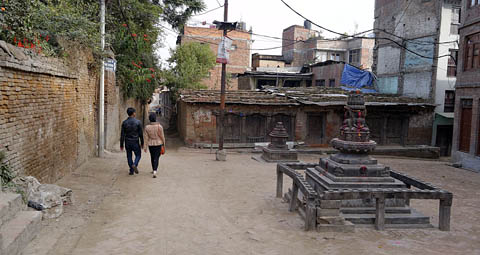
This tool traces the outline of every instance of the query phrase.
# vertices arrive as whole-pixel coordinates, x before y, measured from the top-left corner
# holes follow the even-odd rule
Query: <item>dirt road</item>
[[[190,149],[180,149],[176,151],[169,151],[166,156],[161,158],[161,168],[158,179],[151,178],[149,167],[149,155],[145,155],[141,162],[139,175],[129,177],[123,153],[110,154],[107,159],[96,159],[58,183],[73,188],[77,202],[57,221],[46,222],[43,232],[27,249],[26,254],[236,254],[448,254],[480,254],[480,174],[446,166],[445,162],[404,159],[379,158],[381,162],[390,165],[393,169],[409,173],[453,192],[454,196],[451,232],[442,232],[438,230],[389,230],[381,232],[362,227],[351,234],[307,232],[303,231],[303,222],[298,214],[288,212],[287,205],[275,197],[275,164],[260,163],[251,159],[251,154],[229,154],[227,162],[216,162],[214,154]],[[438,202],[412,201],[412,205],[431,217],[433,223],[438,224]],[[302,161],[317,162],[318,156],[303,156]],[[286,188],[292,184],[285,179]]]

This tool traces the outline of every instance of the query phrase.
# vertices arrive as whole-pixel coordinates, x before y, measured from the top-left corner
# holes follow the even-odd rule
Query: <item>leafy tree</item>
[[[181,89],[203,89],[207,87],[201,83],[201,80],[208,77],[209,70],[216,66],[216,57],[208,45],[202,44],[195,42],[189,42],[180,46],[179,46],[173,51],[170,59],[168,60],[171,68],[165,71],[165,83],[175,95]]]
[[[202,0],[106,0],[106,41],[107,49],[111,49],[115,54],[118,70],[117,77],[122,87],[125,96],[138,99],[143,103],[146,103],[159,83],[158,71],[160,67],[155,52],[157,47],[162,43],[163,37],[159,24],[162,20],[168,22],[176,29],[182,29],[185,22],[191,15],[202,11],[206,7]],[[2,30],[0,34],[0,39],[15,44],[20,47],[28,48],[47,55],[62,56],[62,49],[57,39],[63,38],[88,47],[92,49],[98,60],[103,56],[99,50],[100,43],[99,26],[99,0],[1,0],[0,5],[0,26]]]

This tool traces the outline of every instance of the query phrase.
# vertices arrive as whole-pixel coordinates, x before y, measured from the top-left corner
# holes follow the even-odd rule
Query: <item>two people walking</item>
[[[129,175],[139,174],[138,165],[141,159],[142,147],[146,153],[147,151],[147,145],[150,152],[152,169],[153,178],[156,178],[160,156],[165,150],[165,140],[163,128],[156,120],[156,114],[152,112],[149,116],[150,124],[146,126],[144,133],[143,131],[141,122],[136,118],[136,110],[132,107],[127,109],[128,118],[122,123],[121,130],[120,147],[121,151],[126,150],[127,160],[129,167]],[[131,160],[134,153],[135,155],[135,160]]]

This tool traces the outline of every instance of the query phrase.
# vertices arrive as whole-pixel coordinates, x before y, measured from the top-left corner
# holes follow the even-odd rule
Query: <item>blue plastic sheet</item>
[[[360,88],[368,86],[372,86],[373,80],[373,76],[370,72],[361,70],[353,66],[346,64],[343,71],[342,76],[341,83],[350,87],[356,88]]]

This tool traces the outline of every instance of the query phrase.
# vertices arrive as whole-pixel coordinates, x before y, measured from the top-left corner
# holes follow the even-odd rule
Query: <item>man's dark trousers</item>
[[[138,142],[130,141],[126,140],[128,141],[125,141],[125,147],[127,155],[127,158],[128,164],[130,168],[130,174],[133,174],[134,172],[133,166],[138,166],[139,162],[141,158],[141,148]],[[135,159],[133,162],[132,157],[132,151],[135,155]]]

